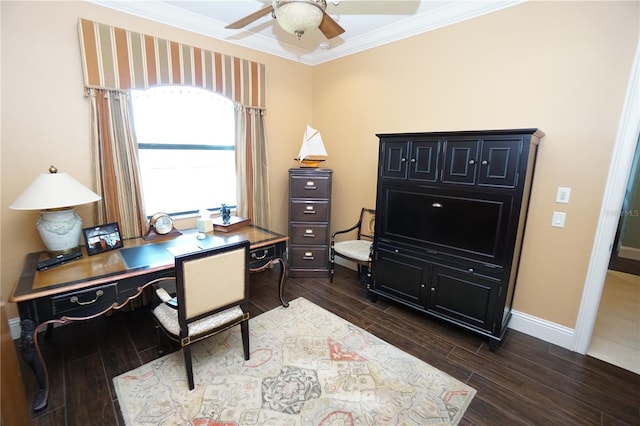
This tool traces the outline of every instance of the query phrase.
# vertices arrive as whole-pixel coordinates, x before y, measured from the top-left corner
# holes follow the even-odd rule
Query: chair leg
[[[156,331],[157,343],[157,351],[158,355],[164,355],[164,351],[162,343],[162,334],[161,336],[162,331],[160,330],[160,326],[156,324],[155,327]]]
[[[335,254],[335,252],[333,246],[334,242],[332,240],[331,244],[330,253],[330,283],[332,283],[334,274]]]
[[[246,321],[242,321],[240,325],[241,329],[242,340],[244,353],[244,359],[249,361],[250,357],[249,336],[248,321],[249,320],[244,320]]]
[[[182,350],[183,352],[186,371],[188,380],[189,390],[194,390],[194,378],[193,374],[191,354],[191,350],[190,346],[183,346]]]

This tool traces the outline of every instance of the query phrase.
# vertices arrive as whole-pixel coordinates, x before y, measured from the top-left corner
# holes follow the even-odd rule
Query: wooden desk
[[[285,257],[288,237],[254,226],[248,226],[229,233],[207,233],[205,239],[198,240],[196,230],[183,231],[183,235],[149,242],[139,238],[124,241],[124,248],[89,256],[83,248],[83,258],[43,271],[36,270],[37,263],[48,257],[46,251],[27,254],[22,274],[12,290],[8,302],[17,303],[21,322],[22,355],[37,377],[40,389],[32,407],[35,412],[47,407],[49,387],[46,368],[38,346],[38,331],[46,325],[49,332],[54,324],[93,319],[113,310],[120,310],[141,295],[149,282],[160,277],[173,275],[174,257],[171,251],[193,251],[246,240],[250,240],[251,272],[260,272],[276,261],[281,265],[278,290],[280,300],[283,306],[289,307],[284,298],[284,286],[286,275]]]

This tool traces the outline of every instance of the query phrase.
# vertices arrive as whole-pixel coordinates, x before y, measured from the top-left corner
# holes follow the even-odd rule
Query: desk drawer
[[[54,316],[59,317],[63,315],[76,317],[89,316],[99,312],[105,309],[117,301],[118,293],[117,282],[81,290],[63,295],[52,297],[53,311]]]
[[[329,222],[329,201],[306,201],[292,200],[290,204],[290,221],[295,222]]]
[[[275,245],[271,245],[254,249],[250,251],[250,267],[255,268],[259,267],[272,260],[276,257]]]

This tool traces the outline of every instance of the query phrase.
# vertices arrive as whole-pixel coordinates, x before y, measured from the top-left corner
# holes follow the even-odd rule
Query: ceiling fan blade
[[[225,26],[225,28],[230,29],[239,29],[270,13],[274,8],[270,5],[263,8],[237,21]]]
[[[327,39],[331,39],[340,35],[346,31],[332,18],[325,12],[323,14],[323,18],[319,26],[320,31],[324,34]]]

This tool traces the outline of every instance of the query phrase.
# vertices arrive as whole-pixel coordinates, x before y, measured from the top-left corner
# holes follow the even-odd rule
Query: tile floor
[[[633,372],[640,375],[640,276],[609,270],[605,282],[590,346],[587,354],[591,356]]]

